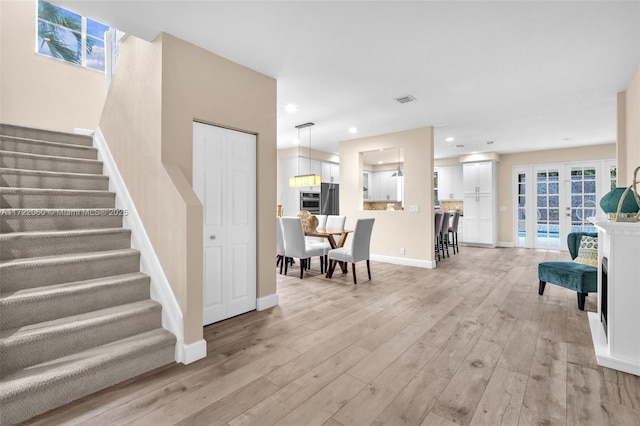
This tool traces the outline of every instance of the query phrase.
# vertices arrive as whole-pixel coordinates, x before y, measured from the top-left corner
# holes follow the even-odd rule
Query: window
[[[37,52],[41,54],[101,71],[105,69],[104,33],[109,30],[108,26],[42,0],[38,0]]]

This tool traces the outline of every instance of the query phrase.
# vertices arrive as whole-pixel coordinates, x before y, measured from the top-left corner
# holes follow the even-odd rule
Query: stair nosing
[[[57,237],[66,236],[70,238],[89,235],[100,234],[112,234],[127,233],[131,234],[131,230],[123,227],[118,227],[114,228],[106,228],[84,229],[61,230],[43,231],[24,231],[9,233],[4,233],[0,234],[0,240],[8,240],[22,238],[26,237],[39,238]]]
[[[36,139],[26,138],[15,136],[4,135],[0,135],[0,139],[5,138],[9,138],[19,142],[24,142],[42,145],[46,146],[75,149],[79,149],[87,151],[98,152],[97,148],[93,146],[89,145],[71,144],[69,143],[52,141]]]
[[[0,330],[0,347],[8,348],[17,344],[29,342],[40,339],[48,335],[53,337],[62,333],[87,329],[92,327],[99,326],[121,319],[132,317],[151,311],[161,311],[162,307],[159,303],[149,298],[137,301],[101,309],[95,310],[37,323],[4,330]]]
[[[36,158],[46,160],[52,160],[72,162],[92,164],[103,164],[102,160],[92,159],[86,159],[74,157],[58,156],[49,155],[43,154],[35,154],[27,153],[16,151],[12,151],[0,150],[0,157],[5,156],[18,156],[28,158]]]
[[[175,345],[175,336],[162,327],[158,328],[86,350],[19,370],[1,378],[0,383],[7,384],[28,380],[34,376],[49,377],[52,382],[59,382],[92,369],[99,366],[104,366],[118,362],[123,358],[133,353],[143,353],[150,348],[158,349]],[[0,391],[0,401],[11,401],[28,391],[24,387],[20,387],[17,391],[9,392],[9,386],[1,386]],[[39,373],[24,375],[42,368],[54,362],[60,365],[56,368],[48,368]],[[140,345],[143,337],[153,340],[150,344]],[[29,388],[35,390],[43,388],[45,384],[41,382],[36,386]],[[83,355],[84,363],[77,361],[78,355]],[[115,354],[113,348],[121,348]],[[87,363],[87,358],[92,361]]]
[[[18,125],[6,123],[0,123],[0,129],[4,127],[29,131],[33,131],[42,133],[50,135],[63,136],[71,138],[80,139],[87,141],[92,141],[94,136],[94,132],[91,134],[87,134],[67,132],[55,130],[47,129],[36,128]],[[6,136],[12,136],[5,133],[0,133],[1,135]]]
[[[37,188],[9,187],[0,187],[0,192],[9,193],[7,194],[26,192],[24,195],[76,195],[81,196],[85,195],[104,196],[114,197],[116,192],[105,190],[93,190],[71,189],[59,189]]]
[[[17,303],[23,300],[30,300],[46,298],[53,295],[69,293],[72,294],[80,288],[84,288],[99,287],[111,285],[117,285],[142,279],[151,279],[148,275],[142,272],[132,272],[129,273],[89,279],[31,288],[26,288],[16,292],[0,293],[0,305],[6,305],[10,303]]]
[[[109,257],[118,257],[123,256],[138,255],[141,251],[131,248],[127,248],[125,249],[99,251],[87,253],[70,254],[49,256],[4,260],[0,260],[0,269],[12,267],[27,267],[32,264],[62,263],[60,262],[79,260],[81,261]]]
[[[68,172],[63,172],[43,170],[28,169],[14,168],[0,167],[0,174],[5,173],[11,173],[23,175],[36,175],[52,177],[59,177],[82,178],[100,180],[109,180],[109,177],[103,174],[80,173]]]

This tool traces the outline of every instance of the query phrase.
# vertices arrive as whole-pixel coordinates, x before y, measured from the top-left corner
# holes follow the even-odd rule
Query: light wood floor
[[[439,262],[435,271],[372,262],[373,281],[367,281],[365,263],[358,265],[360,284],[353,286],[350,275],[335,274],[331,281],[319,276],[317,258],[304,280],[299,280],[297,266],[286,277],[278,275],[280,306],[264,312],[252,312],[205,328],[209,357],[190,365],[173,365],[76,402],[35,419],[31,424],[142,425],[364,425],[527,425],[531,424],[594,425],[640,425],[640,378],[596,365],[586,313],[577,310],[576,293],[549,284],[543,297],[537,296],[537,263],[543,260],[568,260],[568,254],[524,249],[485,249],[461,247],[461,253]],[[587,297],[586,310],[596,311],[596,296]]]

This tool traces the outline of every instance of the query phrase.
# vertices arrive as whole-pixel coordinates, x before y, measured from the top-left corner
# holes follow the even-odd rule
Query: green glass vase
[[[618,204],[626,189],[625,187],[618,187],[613,189],[602,197],[599,203],[603,211],[611,218],[615,219],[615,216],[618,210]],[[633,192],[629,191],[625,197],[621,209],[621,213],[637,213],[640,209],[635,199]]]

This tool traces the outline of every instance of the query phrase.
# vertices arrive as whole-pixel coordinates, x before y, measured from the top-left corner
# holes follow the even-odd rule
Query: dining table
[[[349,234],[353,232],[353,230],[345,229],[328,229],[319,228],[311,230],[305,230],[305,236],[312,237],[326,238],[328,241],[332,249],[343,247],[346,241]],[[339,262],[340,267],[343,273],[347,273],[347,266],[345,262]],[[338,241],[335,240],[334,235],[339,235]]]

